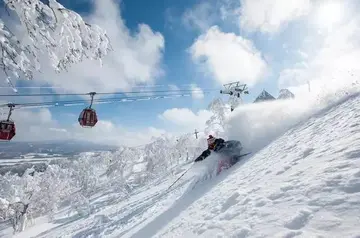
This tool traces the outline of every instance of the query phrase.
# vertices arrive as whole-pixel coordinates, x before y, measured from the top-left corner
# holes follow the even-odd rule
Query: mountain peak
[[[274,97],[264,89],[260,94],[255,100],[254,103],[259,102],[271,100],[275,100],[275,97]]]
[[[290,99],[295,98],[295,96],[290,90],[286,89],[281,89],[279,93],[278,99]]]

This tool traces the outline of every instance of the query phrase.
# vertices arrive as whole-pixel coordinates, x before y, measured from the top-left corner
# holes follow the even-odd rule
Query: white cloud
[[[314,20],[315,20],[315,22],[319,27],[326,28],[330,30],[335,26],[342,20],[344,16],[344,12],[345,8],[343,3],[346,1],[332,0],[334,1],[324,1],[319,5],[315,14],[316,16]]]
[[[297,51],[297,52],[299,56],[303,58],[303,59],[307,59],[308,58],[308,54],[307,53],[300,50]]]
[[[241,5],[239,0],[221,0],[220,13],[221,18],[224,22],[225,21],[237,24],[239,12],[240,5]]]
[[[116,125],[109,121],[104,120],[100,120],[95,127],[90,129],[81,127],[77,124],[73,126],[73,133],[76,138],[83,140],[87,140],[98,143],[107,144],[117,145],[134,146],[142,145],[150,142],[154,137],[158,137],[164,134],[168,134],[166,131],[152,127],[150,127],[140,130],[132,130],[128,128],[125,128],[119,125]]]
[[[196,113],[187,108],[173,108],[167,110],[160,115],[159,116],[160,119],[170,122],[175,125],[188,130],[188,131],[192,131],[195,128],[200,129],[204,128],[206,121],[211,117],[212,113],[209,111],[205,110],[201,110]]]
[[[182,17],[182,21],[185,26],[191,29],[197,29],[195,30],[205,31],[211,26],[215,23],[218,17],[215,11],[213,6],[208,2],[203,2],[196,5],[192,8],[187,9],[183,14]]]
[[[100,67],[99,62],[88,60],[77,65],[72,66],[68,72],[54,73],[52,69],[48,68],[42,69],[43,73],[36,76],[41,80],[69,91],[83,92],[94,91],[105,91],[128,90],[134,85],[138,83],[153,83],[157,78],[163,74],[161,63],[164,46],[164,38],[159,32],[153,32],[151,28],[145,24],[140,24],[136,32],[130,32],[125,25],[120,12],[120,5],[113,0],[96,0],[94,12],[88,17],[87,21],[98,25],[106,30],[114,50],[104,58],[102,67]]]
[[[349,21],[334,29],[325,36],[322,46],[315,51],[312,55],[308,56],[308,61],[300,64],[295,64],[293,67],[285,69],[280,73],[279,82],[279,87],[296,87],[298,86],[304,89],[307,89],[307,81],[310,81],[311,90],[323,90],[333,88],[338,88],[351,83],[356,80],[356,76],[360,74],[360,66],[358,63],[360,60],[360,44],[358,40],[360,37],[360,17],[356,16]]]
[[[173,84],[172,84],[168,85],[168,86],[170,90],[174,90],[175,91],[180,90],[180,89],[177,85]]]
[[[307,70],[309,66],[306,62],[302,62],[294,65],[294,67],[292,68],[285,69],[280,72],[279,81],[279,86],[282,87],[287,87],[287,86],[300,84],[305,82],[311,79],[309,79],[310,75],[310,71]]]
[[[151,141],[154,137],[158,137],[164,134],[169,135],[166,131],[152,127],[130,131],[132,130],[129,129],[105,120],[99,120],[95,127],[91,128],[83,128],[77,123],[65,127],[60,125],[60,123],[53,118],[51,113],[48,109],[42,108],[43,109],[31,110],[27,109],[15,110],[12,117],[16,125],[16,136],[12,139],[15,141],[37,141],[60,140],[67,140],[65,139],[89,141],[101,144],[135,146],[145,144]]]
[[[61,132],[67,133],[67,130],[63,128],[49,128],[50,131]]]
[[[311,0],[241,0],[241,4],[239,20],[241,27],[249,31],[259,31],[269,33],[273,33],[278,31],[285,25],[291,21],[296,19],[309,13],[311,6]]]
[[[191,47],[190,50],[194,61],[205,67],[206,70],[210,72],[217,81],[222,84],[239,80],[252,86],[258,82],[266,74],[267,68],[267,64],[264,60],[261,54],[255,47],[252,42],[244,38],[233,33],[223,33],[217,26],[213,26],[204,34],[199,37]]]
[[[186,26],[185,27],[203,32],[207,31],[211,26],[218,24],[229,26],[236,25],[238,21],[240,1],[238,0],[208,0],[206,1],[201,1],[190,8],[186,9],[184,13],[182,14],[181,19],[182,24]]]
[[[192,97],[195,99],[203,99],[204,97],[204,93],[202,89],[195,84],[191,84],[191,90],[195,90],[193,91],[192,92]]]
[[[12,115],[12,119],[16,125],[16,135],[12,140],[26,140],[30,141],[47,140],[53,140],[59,138],[67,138],[67,131],[62,129],[57,121],[53,119],[51,112],[46,108],[43,108],[34,110],[26,109],[15,110]]]

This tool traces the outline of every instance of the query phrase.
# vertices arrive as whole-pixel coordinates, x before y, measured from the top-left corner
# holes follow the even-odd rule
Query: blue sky
[[[357,59],[357,55],[338,55],[345,50],[337,47],[339,41],[350,47],[353,43],[351,39],[358,36],[359,26],[356,11],[360,6],[355,0],[337,1],[327,1],[293,0],[294,3],[264,0],[224,0],[198,1],[190,0],[178,1],[174,0],[162,1],[130,0],[115,1],[105,0],[82,0],[76,1],[64,0],[58,2],[82,15],[87,20],[94,22],[107,29],[114,38],[109,37],[116,49],[109,58],[109,67],[97,68],[94,64],[78,65],[68,72],[56,75],[46,70],[32,82],[20,80],[16,82],[20,93],[37,91],[21,89],[21,86],[47,85],[61,87],[55,92],[88,92],[92,90],[100,92],[107,92],[115,87],[117,91],[126,90],[118,83],[123,79],[134,87],[139,80],[146,84],[173,84],[185,89],[190,89],[182,85],[194,84],[202,89],[220,89],[224,82],[239,80],[250,84],[250,95],[244,97],[245,102],[252,102],[264,88],[276,97],[280,88],[289,87],[296,92],[309,80],[329,77],[328,69],[332,69],[335,61],[344,58],[340,71],[359,70],[352,64],[347,64],[345,60]],[[126,103],[95,105],[100,119],[111,123],[116,127],[126,128],[145,135],[149,127],[172,132],[190,132],[201,123],[195,120],[205,120],[203,112],[211,101],[218,96],[227,101],[228,96],[222,96],[217,92],[212,92],[199,99],[190,97],[172,99]],[[67,130],[74,124],[82,106],[49,109],[53,126]],[[121,71],[121,66],[132,67],[122,54],[129,51],[141,63],[144,69],[129,75]],[[138,35],[147,39],[143,42],[136,42]],[[182,121],[178,119],[187,115],[193,118]],[[147,28],[138,30],[140,24],[146,24]],[[183,109],[184,115],[173,109]],[[118,26],[112,21],[117,16]],[[332,55],[326,50],[333,47]],[[170,113],[179,113],[176,118]],[[40,92],[49,92],[45,88]],[[114,6],[119,12],[113,11]],[[324,59],[324,65],[319,64]],[[126,38],[124,44],[122,37]]]

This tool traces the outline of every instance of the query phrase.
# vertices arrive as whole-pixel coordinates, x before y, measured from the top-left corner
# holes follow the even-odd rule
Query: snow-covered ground
[[[359,237],[360,205],[360,97],[357,95],[329,109],[288,131],[254,156],[233,167],[226,175],[211,182],[217,184],[210,188],[208,192],[192,203],[174,219],[157,231],[157,237],[189,237],[193,236],[212,237]]]
[[[258,134],[250,134],[239,122],[229,121],[233,126],[231,138],[238,138],[241,129],[244,143],[247,149],[252,149],[254,153],[218,176],[204,180],[210,166],[216,158],[215,156],[195,165],[188,163],[183,164],[165,174],[161,175],[151,183],[137,190],[127,198],[119,197],[116,192],[99,194],[91,199],[91,216],[85,217],[69,214],[65,210],[56,215],[53,222],[38,221],[35,225],[13,237],[343,237],[355,238],[360,236],[360,167],[360,97],[358,93],[337,101],[324,109],[311,116],[314,111],[302,110],[300,106],[294,111],[287,111],[284,119],[284,113],[275,118],[265,117],[267,121],[275,120],[264,132],[264,126],[255,118],[246,117],[254,122],[252,128]],[[0,237],[11,237],[11,228],[0,231]],[[190,171],[172,187],[168,188],[189,167]],[[244,114],[243,108],[234,113]],[[283,106],[277,106],[277,111],[282,110]]]

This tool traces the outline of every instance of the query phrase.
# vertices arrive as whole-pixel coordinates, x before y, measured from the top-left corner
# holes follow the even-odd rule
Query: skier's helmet
[[[213,149],[215,148],[215,142],[216,138],[211,135],[210,134],[207,140],[208,146],[208,148],[212,150]]]

